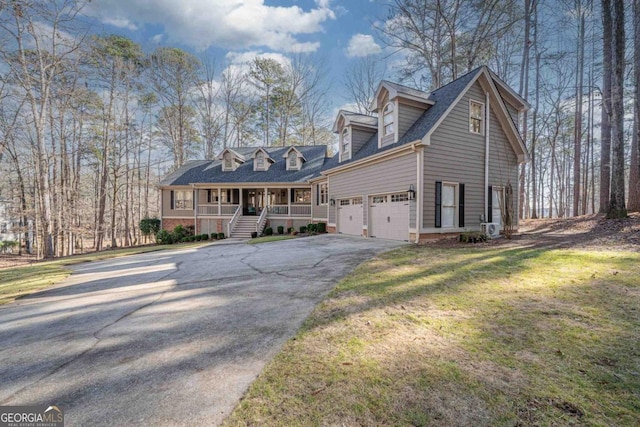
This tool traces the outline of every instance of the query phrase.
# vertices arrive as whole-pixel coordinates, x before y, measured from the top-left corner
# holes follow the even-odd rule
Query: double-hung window
[[[452,227],[456,226],[455,225],[456,213],[457,209],[456,198],[456,184],[442,183],[442,206],[441,210],[442,214],[442,228]]]
[[[328,203],[328,184],[326,183],[321,183],[323,184],[319,184],[318,189],[319,193],[318,202],[319,205],[327,205]]]
[[[189,190],[176,190],[174,193],[174,210],[193,210],[193,191]]]
[[[385,106],[383,110],[383,135],[385,136],[390,135],[394,133],[394,106],[392,102],[388,102]]]
[[[265,160],[264,153],[260,152],[258,152],[256,156],[256,168],[260,170],[264,169]]]
[[[471,100],[469,103],[469,129],[471,133],[480,134],[484,134],[484,104],[482,103]]]
[[[344,128],[342,132],[342,154],[348,156],[350,152],[351,137],[348,128]]]

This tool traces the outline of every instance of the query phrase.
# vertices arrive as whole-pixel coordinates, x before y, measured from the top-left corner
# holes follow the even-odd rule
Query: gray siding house
[[[265,224],[295,227],[312,222],[326,222],[329,232],[361,236],[418,242],[440,234],[479,230],[487,223],[500,229],[507,185],[514,190],[511,209],[517,222],[518,166],[529,158],[517,126],[520,117],[529,104],[486,67],[481,67],[430,93],[385,81],[380,83],[371,106],[377,117],[342,111],[338,113],[333,129],[339,136],[338,153],[329,159],[325,147],[269,147],[225,149],[216,160],[191,162],[165,178],[161,183],[163,228],[170,229],[178,224],[193,225],[198,233],[226,232],[233,236],[246,237],[252,231],[261,231]]]

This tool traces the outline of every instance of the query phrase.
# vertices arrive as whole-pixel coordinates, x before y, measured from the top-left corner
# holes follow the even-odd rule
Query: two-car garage
[[[368,209],[368,220],[367,233],[369,237],[406,241],[409,239],[409,226],[410,204],[407,192],[395,193],[369,196],[367,205],[363,205],[363,197],[354,197],[337,200],[337,228],[339,233],[359,236],[363,235],[364,219],[364,208]]]

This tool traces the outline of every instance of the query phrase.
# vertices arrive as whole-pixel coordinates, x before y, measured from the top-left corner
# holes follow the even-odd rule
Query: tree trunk
[[[607,213],[610,192],[611,170],[611,115],[612,111],[611,100],[612,46],[612,31],[611,0],[602,0],[601,6],[602,12],[603,38],[603,79],[602,96],[601,119],[601,145],[600,150],[601,154],[600,167],[599,213]]]
[[[640,211],[640,151],[638,146],[640,142],[640,0],[634,0],[633,7],[634,49],[633,63],[634,73],[634,130],[632,140],[630,168],[628,208],[629,211]]]
[[[612,156],[611,183],[611,192],[607,214],[607,218],[623,218],[627,216],[625,204],[625,183],[624,142],[624,105],[623,101],[625,56],[624,0],[613,0],[613,56],[612,91],[612,113],[611,152]]]
[[[576,70],[577,74],[576,79],[575,104],[574,147],[573,172],[573,210],[572,215],[577,217],[580,213],[581,185],[582,135],[582,112],[583,108],[582,103],[583,81],[584,55],[585,27],[585,13],[582,9],[582,0],[576,1],[576,8],[579,14],[578,21],[577,59]]]

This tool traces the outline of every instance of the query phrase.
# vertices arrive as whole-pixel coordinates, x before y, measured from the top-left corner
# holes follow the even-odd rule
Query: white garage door
[[[363,206],[361,197],[355,197],[357,198],[342,199],[338,201],[338,233],[360,236],[362,235],[363,215]]]
[[[404,192],[392,194],[375,196],[370,197],[370,210],[369,233],[371,237],[405,241],[408,241],[409,235],[409,207],[408,194]]]

